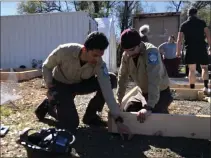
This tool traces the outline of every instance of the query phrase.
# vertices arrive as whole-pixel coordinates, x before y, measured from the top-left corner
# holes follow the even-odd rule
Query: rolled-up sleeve
[[[147,63],[148,81],[148,102],[147,104],[153,108],[155,107],[155,106],[158,102],[160,98],[160,91],[161,73],[161,63],[162,65],[161,57],[159,53],[157,48],[150,48],[150,49],[146,51],[150,51],[147,54]]]
[[[97,69],[97,73],[96,71],[98,81],[103,95],[106,103],[107,103],[108,107],[110,110],[111,115],[115,116],[119,116],[120,112],[120,109],[115,99],[112,89],[109,75],[108,70],[105,63],[103,61],[103,64]]]
[[[47,85],[52,84],[52,72],[54,68],[55,67],[61,63],[61,55],[62,49],[59,45],[56,49],[54,49],[43,63],[42,68],[43,77]]]
[[[117,99],[119,103],[121,103],[123,98],[125,94],[128,81],[129,74],[127,62],[125,58],[126,58],[125,54],[123,54],[121,61],[121,63],[118,75],[117,93]]]

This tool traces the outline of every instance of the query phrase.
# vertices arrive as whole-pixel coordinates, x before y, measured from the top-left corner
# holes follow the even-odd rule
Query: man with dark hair
[[[124,51],[122,58],[118,76],[117,95],[117,100],[120,105],[125,94],[129,74],[138,87],[138,92],[136,96],[132,96],[129,100],[124,107],[124,111],[138,111],[138,119],[142,123],[151,112],[158,113],[168,113],[168,107],[173,100],[170,90],[169,85],[170,84],[168,75],[161,59],[161,55],[156,47],[150,43],[144,42],[142,41],[139,33],[134,29],[127,29],[122,32],[121,37],[121,46]]]
[[[209,75],[208,74],[208,52],[206,47],[205,36],[207,39],[207,41],[209,45],[208,51],[209,49],[209,54],[211,54],[211,42],[209,30],[205,22],[197,17],[197,9],[191,7],[188,11],[188,19],[184,22],[181,24],[180,29],[178,34],[177,45],[177,56],[180,57],[181,55],[181,45],[184,37],[185,42],[184,44],[186,52],[185,57],[185,63],[188,65],[189,69],[189,78],[190,88],[193,89],[195,88],[196,76],[195,77],[196,65],[200,63],[202,70],[202,77],[204,81],[204,86],[203,90],[205,93],[209,93],[208,84]]]
[[[103,33],[97,32],[91,32],[88,36],[83,45],[75,43],[69,43],[60,45],[55,49],[51,53],[44,62],[42,67],[44,79],[48,89],[47,98],[48,96],[48,102],[54,101],[56,105],[56,113],[55,115],[59,123],[59,127],[67,129],[74,133],[79,124],[79,119],[77,111],[74,102],[74,97],[77,95],[81,95],[96,92],[96,94],[90,101],[86,110],[83,120],[84,123],[90,125],[102,125],[102,120],[97,114],[97,112],[101,112],[106,101],[107,104],[110,110],[111,115],[114,119],[120,132],[127,132],[130,130],[123,124],[123,120],[120,114],[120,110],[118,105],[113,94],[112,88],[115,88],[117,83],[115,74],[108,72],[106,65],[102,58],[105,49],[108,47],[109,43],[106,37]],[[38,112],[35,112],[39,120],[44,118],[40,118]],[[51,108],[49,108],[49,113]]]
[[[179,66],[180,60],[176,55],[176,46],[175,39],[174,35],[170,35],[172,36],[169,36],[168,41],[161,44],[158,48],[163,58],[164,63],[169,77],[178,77],[179,73]]]

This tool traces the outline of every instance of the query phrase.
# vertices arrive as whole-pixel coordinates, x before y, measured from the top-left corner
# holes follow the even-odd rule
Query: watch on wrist
[[[124,122],[122,117],[120,116],[119,116],[115,119],[115,123],[119,122],[122,123]]]

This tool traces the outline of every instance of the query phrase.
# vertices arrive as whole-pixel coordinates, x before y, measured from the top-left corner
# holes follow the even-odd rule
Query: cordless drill
[[[56,90],[54,89],[56,88],[51,88],[48,90],[48,94],[53,97],[53,100],[49,101],[48,98],[46,98],[40,103],[35,111],[35,114],[39,120],[43,120],[45,117],[47,113],[48,113],[55,118],[56,118],[55,110],[54,112],[53,109],[54,109],[57,104],[58,106],[59,101],[58,103],[58,97],[57,93],[58,94]]]

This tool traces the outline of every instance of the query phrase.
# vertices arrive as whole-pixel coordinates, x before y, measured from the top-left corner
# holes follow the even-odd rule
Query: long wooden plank
[[[194,89],[178,88],[171,88],[172,93],[174,97],[174,99],[178,99],[191,100],[203,100],[201,99],[203,98],[199,97],[199,93],[202,92],[200,89]]]
[[[19,72],[0,72],[1,77],[1,81],[5,81],[10,80],[10,76],[9,78],[10,75],[14,76],[12,75],[16,76],[18,82],[19,81],[29,80],[33,78],[42,76],[42,74],[41,70],[34,69],[36,70],[31,70]],[[13,78],[13,77],[11,78],[12,80]]]
[[[125,124],[130,128],[132,133],[134,134],[151,135],[158,135],[172,137],[182,137],[200,139],[206,139],[211,140],[210,133],[210,123],[211,117],[208,115],[183,115],[161,114],[151,114],[148,118],[144,123],[140,123],[138,122],[136,117],[137,113],[135,112],[121,112],[121,114],[124,119]],[[108,131],[112,133],[118,133],[116,126],[113,119],[108,114]],[[122,107],[121,110],[125,105],[125,104],[131,96],[136,94],[137,92],[137,87],[134,87],[132,90],[127,93],[123,99],[122,103]]]
[[[173,88],[190,88],[189,81],[188,80],[178,79],[172,79],[171,77],[170,82],[170,87]],[[197,89],[202,89],[204,86],[204,84],[200,82],[196,82],[195,87]]]
[[[151,114],[148,118],[144,123],[141,123],[137,121],[137,113],[133,112],[132,113],[126,112],[122,112],[121,115],[124,119],[124,123],[129,127],[133,135],[134,134],[149,135],[153,136],[156,135],[170,137],[181,137],[197,139],[206,139],[211,140],[210,132],[211,134],[210,125],[210,121],[211,117],[208,115],[201,115],[203,116],[198,115],[194,116],[195,115],[182,115],[160,114]],[[118,133],[116,126],[113,119],[109,116],[108,131],[112,133]]]
[[[180,81],[189,82],[189,79],[187,78],[170,78],[171,81]],[[201,77],[196,77],[196,82],[199,83],[203,83],[203,81]]]
[[[190,85],[188,84],[180,84],[174,83],[176,84],[172,83],[170,86],[170,88],[184,88],[189,89],[190,87]],[[195,88],[198,89],[202,89],[204,86],[205,85],[200,83],[198,84],[199,83],[195,84]]]

